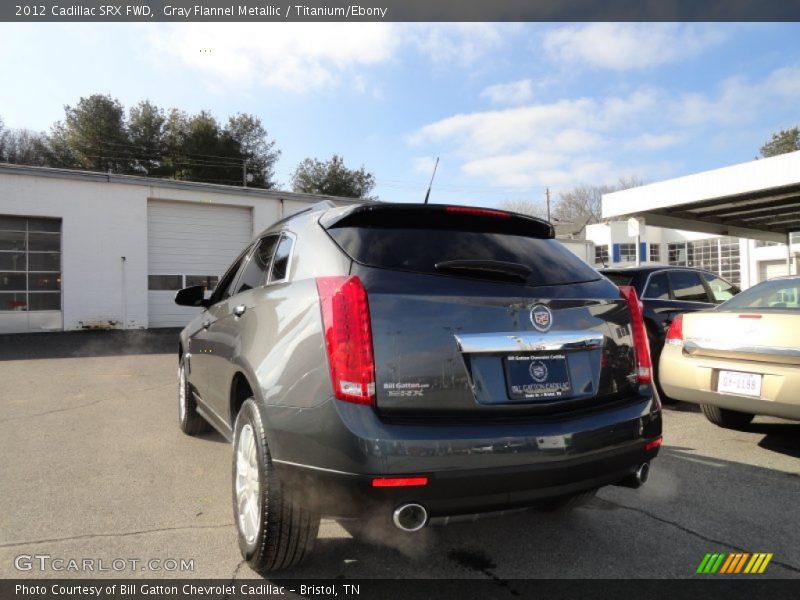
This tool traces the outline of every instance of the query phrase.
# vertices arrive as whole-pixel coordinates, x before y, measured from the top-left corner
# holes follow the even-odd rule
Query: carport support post
[[[791,234],[790,232],[786,234],[786,246],[787,250],[786,255],[787,275],[792,275],[791,264]]]

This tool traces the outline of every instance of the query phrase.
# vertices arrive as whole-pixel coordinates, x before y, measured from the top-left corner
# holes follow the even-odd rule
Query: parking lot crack
[[[88,407],[113,399],[117,395],[109,395],[108,397],[102,398],[88,403],[46,411],[38,413],[17,416],[0,419],[0,423],[17,420],[28,419],[57,413],[70,411]],[[160,389],[172,385],[171,382],[138,390],[132,390],[131,393],[141,393]],[[125,390],[117,390],[115,394],[121,395],[130,400],[131,396]]]
[[[749,552],[748,550],[731,543],[713,538],[691,529],[681,524],[659,516],[640,508],[629,506],[608,500],[599,498],[595,498],[592,503],[602,503],[641,514],[652,519],[671,526],[700,539],[713,544],[726,547],[741,553]],[[800,573],[800,567],[789,564],[773,558],[771,564],[776,565],[793,572]]]
[[[0,419],[0,423],[18,420],[28,419],[51,414],[70,411],[96,405],[109,399],[107,398],[103,398],[98,400],[84,404],[47,411],[43,412]]]
[[[239,573],[239,572],[246,562],[243,558],[236,566],[232,574],[229,584],[229,588],[233,585]],[[231,594],[226,593],[222,600],[227,600]]]
[[[234,523],[225,523],[227,524],[207,525],[201,525],[170,527],[148,529],[128,532],[114,533],[105,533],[89,534],[56,538],[40,539],[0,544],[0,548],[7,548],[41,544],[80,540],[85,540],[101,538],[118,538],[164,532],[216,529],[223,528],[232,527]]]

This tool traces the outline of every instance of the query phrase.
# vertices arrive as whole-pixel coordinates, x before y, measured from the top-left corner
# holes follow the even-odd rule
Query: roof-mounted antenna
[[[429,187],[427,190],[424,201],[424,204],[428,204],[429,198],[431,191],[432,185],[437,169],[439,161],[439,157],[437,157],[436,160],[432,176],[430,182]]]

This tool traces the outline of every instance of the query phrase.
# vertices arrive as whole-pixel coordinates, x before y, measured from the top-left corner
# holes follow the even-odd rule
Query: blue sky
[[[239,111],[258,114],[282,152],[276,175],[283,188],[289,185],[291,172],[303,158],[342,154],[350,167],[364,166],[377,176],[377,192],[383,200],[417,201],[423,198],[435,156],[442,158],[431,201],[495,206],[507,199],[541,201],[546,185],[556,193],[576,185],[609,183],[633,175],[650,182],[753,159],[771,132],[800,123],[800,24],[153,24],[5,24],[0,24],[0,112],[7,126],[45,129],[63,115],[63,106],[93,92],[110,93],[128,106],[146,98],[163,107],[178,107],[191,112],[207,109],[221,119]]]

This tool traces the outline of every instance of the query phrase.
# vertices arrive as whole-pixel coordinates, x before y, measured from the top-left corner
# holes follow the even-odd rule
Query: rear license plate
[[[720,370],[719,373],[717,391],[723,393],[728,393],[758,397],[761,395],[762,375],[749,373]]]
[[[569,396],[572,390],[569,374],[567,358],[564,354],[548,354],[546,355],[510,355],[504,360],[508,394],[511,399],[551,399]]]

